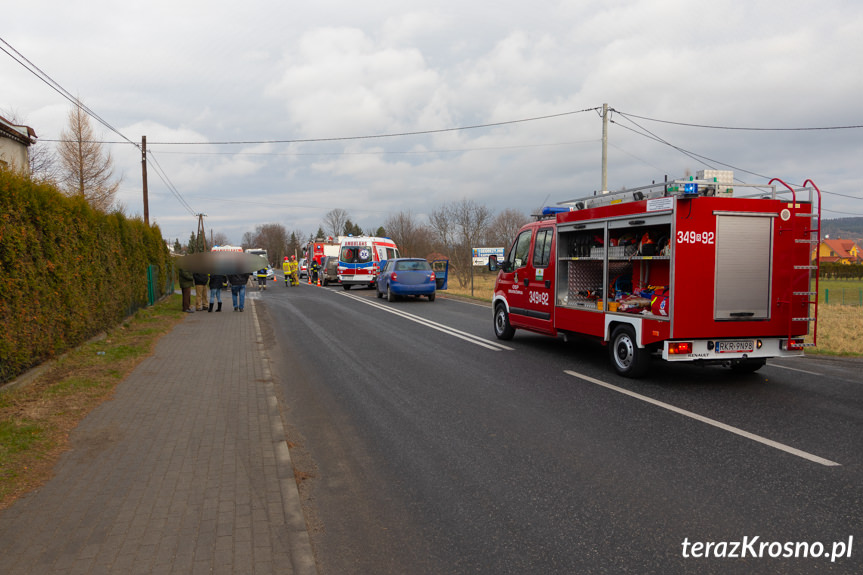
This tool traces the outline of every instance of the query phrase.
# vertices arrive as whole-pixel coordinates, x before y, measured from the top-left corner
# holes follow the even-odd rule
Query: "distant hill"
[[[821,224],[822,230],[822,238],[829,235],[833,239],[852,239],[859,240],[863,239],[863,217],[846,217],[827,220],[823,218]]]

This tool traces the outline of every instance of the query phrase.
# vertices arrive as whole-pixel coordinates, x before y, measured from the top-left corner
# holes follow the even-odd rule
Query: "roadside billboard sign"
[[[501,247],[482,247],[476,248],[472,248],[472,256],[473,266],[484,266],[488,265],[488,260],[490,255],[496,255],[499,260],[503,260],[505,248]]]

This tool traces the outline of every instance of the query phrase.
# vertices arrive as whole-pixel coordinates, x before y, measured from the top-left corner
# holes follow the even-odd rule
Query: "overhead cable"
[[[82,102],[66,90],[58,83],[46,73],[28,59],[4,39],[0,36],[0,42],[9,48],[9,50],[0,45],[0,49],[29,71],[38,78],[73,104],[81,109],[111,131],[115,133],[126,141],[122,143],[129,143],[140,149],[140,145],[132,141]],[[10,49],[14,54],[9,51]]]
[[[723,130],[760,131],[811,131],[834,130],[858,129],[863,128],[863,125],[830,126],[822,127],[804,127],[782,128],[754,127],[746,127],[718,126],[688,123],[652,118],[628,113],[613,109],[613,111],[622,116],[661,123],[669,124],[687,127]]]

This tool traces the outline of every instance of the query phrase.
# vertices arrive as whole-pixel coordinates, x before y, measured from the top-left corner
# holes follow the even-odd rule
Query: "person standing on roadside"
[[[266,289],[267,272],[268,272],[267,268],[262,268],[257,271],[256,275],[258,286],[258,291]]]
[[[196,272],[193,273],[196,295],[196,311],[202,311],[208,307],[208,293],[207,295],[209,278],[208,274]]]
[[[217,312],[221,311],[222,304],[221,297],[221,289],[227,282],[227,275],[211,274],[209,280],[210,295],[208,311],[212,313],[214,305],[218,300],[218,306],[216,310]]]
[[[228,275],[228,280],[231,286],[232,299],[234,311],[244,311],[245,288],[251,273],[243,273],[241,274],[234,274]]]
[[[296,260],[296,256],[292,255],[289,263],[290,285],[293,286],[298,286],[299,284],[298,270],[299,266]]]
[[[178,267],[178,277],[182,295],[182,308],[183,312],[191,313],[194,311],[191,307],[191,290],[194,285],[194,275],[189,271]]]

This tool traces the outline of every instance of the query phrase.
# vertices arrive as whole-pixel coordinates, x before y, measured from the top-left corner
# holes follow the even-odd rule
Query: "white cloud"
[[[1,36],[136,143],[145,133],[162,167],[195,211],[207,213],[209,223],[242,233],[275,218],[289,229],[314,229],[329,209],[343,207],[364,227],[379,225],[390,211],[408,208],[419,214],[466,195],[499,208],[532,209],[546,197],[552,202],[591,192],[599,186],[601,120],[595,112],[479,129],[409,136],[297,144],[164,146],[155,142],[279,141],[414,132],[532,118],[608,104],[622,112],[672,121],[714,125],[791,127],[863,124],[858,112],[863,83],[858,61],[863,49],[863,6],[853,0],[791,0],[781,5],[697,0],[614,0],[597,4],[569,1],[468,3],[446,0],[421,6],[386,0],[368,4],[330,0],[301,6],[263,0],[249,10],[224,2],[122,4],[93,0],[85,13],[74,4],[34,0],[19,5]],[[828,190],[862,197],[857,165],[863,146],[859,130],[820,132],[741,132],[689,128],[637,119],[638,124],[675,145],[742,169],[796,181],[811,178]],[[691,158],[635,132],[638,127],[617,114],[610,128],[610,184],[632,186],[704,167]],[[0,109],[16,109],[44,140],[56,138],[65,125],[69,103],[5,54],[0,54]],[[168,189],[150,174],[151,214],[172,238],[193,231],[196,223]],[[130,205],[140,184],[140,151],[128,144],[111,146]],[[827,195],[826,208],[863,214],[863,201]]]

